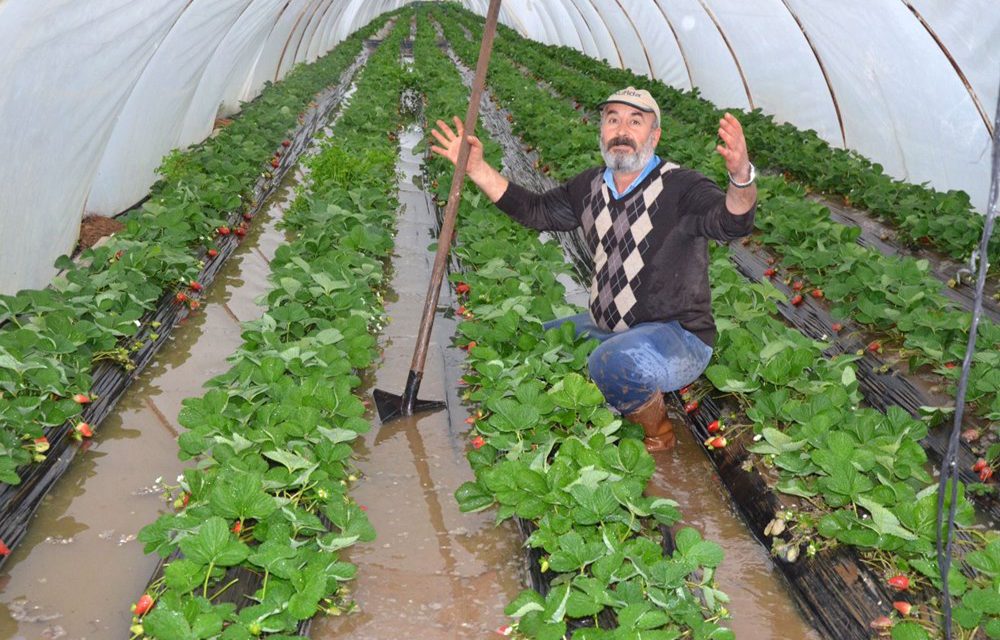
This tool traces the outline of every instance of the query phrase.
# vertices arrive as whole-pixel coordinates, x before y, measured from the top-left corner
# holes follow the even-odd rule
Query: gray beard
[[[649,139],[636,151],[612,151],[608,149],[603,140],[599,138],[600,151],[607,166],[615,173],[629,174],[641,171],[652,158],[655,150]]]

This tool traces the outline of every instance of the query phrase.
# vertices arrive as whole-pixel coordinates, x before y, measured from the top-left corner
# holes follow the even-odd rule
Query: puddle
[[[411,637],[423,640],[486,637],[507,621],[502,608],[522,590],[524,581],[518,534],[513,526],[494,527],[494,513],[462,514],[453,495],[457,487],[474,477],[465,458],[466,411],[457,397],[463,352],[449,346],[455,322],[438,314],[434,323],[419,398],[447,400],[448,409],[396,420],[382,426],[373,414],[373,429],[357,447],[357,464],[362,476],[350,493],[363,505],[379,536],[373,543],[350,548],[347,559],[358,566],[358,576],[352,586],[360,611],[347,617],[316,619],[309,635],[316,640],[350,637],[371,640]],[[374,379],[378,388],[399,394],[405,386],[434,256],[426,249],[433,240],[434,216],[427,199],[415,182],[422,160],[408,151],[422,138],[421,130],[412,128],[401,134],[401,213],[398,219],[393,285],[395,300],[387,306],[391,321],[383,331],[384,355]],[[443,287],[439,306],[454,305],[448,286]]]
[[[222,268],[198,311],[173,330],[167,344],[136,380],[114,410],[95,431],[95,435],[40,506],[22,543],[15,549],[0,575],[0,637],[13,639],[126,637],[131,618],[129,604],[139,598],[158,560],[145,554],[135,535],[168,507],[161,498],[164,484],[173,484],[184,465],[177,457],[176,438],[181,429],[176,419],[184,398],[203,394],[202,383],[228,369],[227,357],[241,345],[239,322],[259,317],[261,310],[253,300],[267,290],[268,264],[276,248],[288,240],[275,226],[292,195],[287,187],[274,194],[268,207],[258,216],[240,247]]]
[[[679,526],[693,526],[706,538],[720,544],[725,552],[725,559],[716,572],[717,585],[732,599],[728,607],[733,619],[728,624],[738,638],[767,638],[771,640],[821,640],[821,636],[804,621],[791,599],[766,550],[749,534],[743,521],[735,511],[730,498],[710,463],[688,429],[677,429],[678,442],[674,452],[653,454],[658,467],[648,488],[648,494],[670,498],[678,502],[684,519]]]

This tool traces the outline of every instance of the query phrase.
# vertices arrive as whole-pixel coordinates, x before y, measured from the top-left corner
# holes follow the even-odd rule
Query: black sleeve
[[[694,236],[703,236],[722,242],[727,242],[747,235],[753,230],[756,204],[747,212],[741,215],[730,213],[726,207],[726,193],[707,177],[692,171],[693,176],[690,185],[681,197],[679,205],[687,231]]]
[[[532,192],[510,181],[505,192],[496,203],[497,207],[516,221],[530,228],[541,230],[551,230],[566,231],[574,229],[580,224],[578,215],[573,209],[569,183],[565,183],[542,194]]]

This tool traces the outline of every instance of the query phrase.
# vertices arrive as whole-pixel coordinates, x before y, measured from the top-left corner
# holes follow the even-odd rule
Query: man
[[[534,194],[509,181],[483,160],[482,143],[472,135],[466,137],[471,147],[466,174],[503,211],[522,224],[540,230],[570,230],[581,226],[594,258],[594,276],[591,284],[589,312],[548,323],[547,328],[566,322],[573,323],[577,331],[602,341],[589,358],[589,373],[612,406],[645,429],[645,446],[651,451],[671,449],[675,443],[672,424],[666,413],[663,393],[691,384],[708,365],[716,335],[710,304],[707,238],[728,241],[748,234],[752,230],[756,198],[755,176],[740,123],[728,112],[719,123],[717,152],[723,157],[731,179],[725,193],[703,174],[660,160],[654,153],[661,136],[659,107],[648,91],[629,87],[613,94],[601,103],[600,148],[607,166],[591,168],[544,194]],[[462,134],[462,122],[455,117],[456,132],[439,119],[432,133],[441,146],[433,145],[430,150],[456,163]]]

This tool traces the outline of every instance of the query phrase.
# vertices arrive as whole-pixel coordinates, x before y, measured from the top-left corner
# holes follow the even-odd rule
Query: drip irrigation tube
[[[989,265],[987,257],[980,261],[976,284],[976,291],[968,342],[956,395],[956,411],[947,449],[942,462],[942,471],[939,484],[937,524],[937,556],[942,585],[942,606],[945,620],[944,625],[946,639],[951,640],[952,610],[948,576],[951,568],[960,470],[958,464],[958,457],[968,381],[976,345],[978,327],[982,311],[984,286]],[[998,100],[995,119],[992,159],[992,177],[988,208],[979,250],[981,256],[988,256],[987,250],[997,213],[998,195],[1000,188],[1000,100]],[[950,482],[950,502],[945,518],[945,503]],[[946,528],[944,539],[940,535],[943,524]]]

